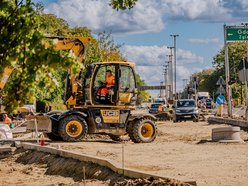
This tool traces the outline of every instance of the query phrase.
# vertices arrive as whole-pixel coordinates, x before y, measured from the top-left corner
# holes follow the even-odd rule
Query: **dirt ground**
[[[121,165],[122,159],[122,151],[124,147],[124,163],[125,167],[163,176],[183,180],[195,180],[199,186],[209,185],[213,186],[218,185],[232,185],[243,186],[248,185],[248,173],[247,169],[248,161],[248,133],[241,130],[241,136],[245,143],[215,143],[211,142],[211,128],[227,126],[225,125],[210,125],[205,122],[196,123],[188,121],[175,124],[171,122],[158,122],[158,134],[157,138],[153,143],[145,144],[134,144],[132,141],[123,143],[118,142],[114,142],[107,136],[89,136],[85,141],[77,143],[50,142],[50,145],[73,151],[105,158],[111,160],[115,163]],[[33,164],[25,165],[15,162],[16,155],[5,159],[0,159],[0,185],[84,185],[84,183],[76,181],[69,177],[54,175],[50,175],[46,174],[46,166],[41,164]],[[93,180],[86,182],[87,186],[107,185],[105,182]]]
[[[247,169],[248,161],[248,133],[241,130],[241,136],[245,143],[228,143],[216,143],[210,142],[211,138],[211,129],[213,128],[227,126],[225,125],[210,125],[205,122],[194,123],[190,121],[173,124],[172,122],[158,122],[158,129],[159,133],[157,138],[153,143],[145,144],[135,144],[131,142],[127,142],[124,144],[111,141],[108,137],[101,137],[97,139],[93,138],[90,138],[86,141],[78,143],[54,143],[50,145],[56,146],[60,145],[62,149],[66,149],[85,154],[93,155],[112,160],[117,164],[122,162],[122,145],[124,148],[124,163],[125,167],[140,170],[159,175],[184,180],[196,180],[198,185],[236,185],[243,186],[248,185],[248,173]]]
[[[84,182],[82,181],[75,181],[72,179],[74,178],[55,175],[47,175],[46,172],[47,168],[45,164],[38,165],[34,164],[26,165],[20,163],[16,163],[15,161],[18,157],[18,155],[14,155],[16,156],[9,157],[5,159],[1,159],[0,162],[0,185],[3,186],[35,186],[33,185],[40,186],[84,186]],[[104,182],[95,180],[86,180],[86,185],[89,186],[104,186],[109,185]]]

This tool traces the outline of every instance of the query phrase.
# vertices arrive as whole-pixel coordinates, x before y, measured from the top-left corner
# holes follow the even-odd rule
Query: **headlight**
[[[176,112],[182,112],[180,110],[176,109]]]

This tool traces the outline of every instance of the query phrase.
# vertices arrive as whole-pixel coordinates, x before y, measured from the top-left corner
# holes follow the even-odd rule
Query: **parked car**
[[[207,98],[209,99],[206,99],[206,108],[211,108],[209,109],[213,108],[213,102],[211,98]]]
[[[196,105],[195,100],[191,99],[182,99],[180,100],[176,100],[173,107],[173,122],[177,122],[183,120],[192,120],[196,122],[200,121],[199,120],[199,114],[198,107]]]
[[[149,111],[150,114],[155,114],[159,112],[159,106],[163,105],[159,103],[154,103],[152,104],[151,105]]]

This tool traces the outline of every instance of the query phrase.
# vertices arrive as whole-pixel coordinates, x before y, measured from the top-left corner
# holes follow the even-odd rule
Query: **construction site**
[[[78,186],[192,186],[248,186],[248,149],[248,23],[241,22],[247,15],[247,4],[243,1],[234,2],[220,1],[204,1],[203,5],[186,1],[178,2],[135,0],[84,1],[64,0],[2,0],[0,4],[0,159],[0,186]],[[236,25],[220,25],[221,22],[232,23]],[[164,44],[164,36],[171,44]]]
[[[55,142],[45,138],[45,146],[41,146],[34,140],[29,132],[29,137],[21,138],[28,135],[19,135],[15,141],[17,147],[10,146],[10,142],[1,142],[1,163],[0,165],[1,185],[109,185],[215,185],[244,185],[248,182],[247,178],[246,167],[248,161],[246,156],[248,133],[242,130],[240,135],[244,142],[240,143],[227,142],[225,143],[213,142],[211,139],[211,132],[213,128],[220,127],[227,127],[223,124],[209,124],[206,122],[201,122],[197,123],[188,121],[175,124],[169,121],[165,122],[158,122],[158,135],[155,141],[149,144],[136,144],[132,142],[114,142],[108,136],[96,135],[89,135],[84,141],[75,143]]]

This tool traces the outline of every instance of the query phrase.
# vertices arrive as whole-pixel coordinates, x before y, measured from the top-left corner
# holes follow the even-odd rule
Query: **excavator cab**
[[[134,107],[137,97],[137,90],[135,78],[134,69],[133,71],[134,64],[129,62],[104,62],[102,63],[97,63],[93,64],[89,67],[85,77],[84,85],[85,89],[85,100],[87,105],[91,105],[98,106],[96,105],[111,106],[121,106]],[[109,85],[108,79],[112,79],[110,80],[114,83]]]

